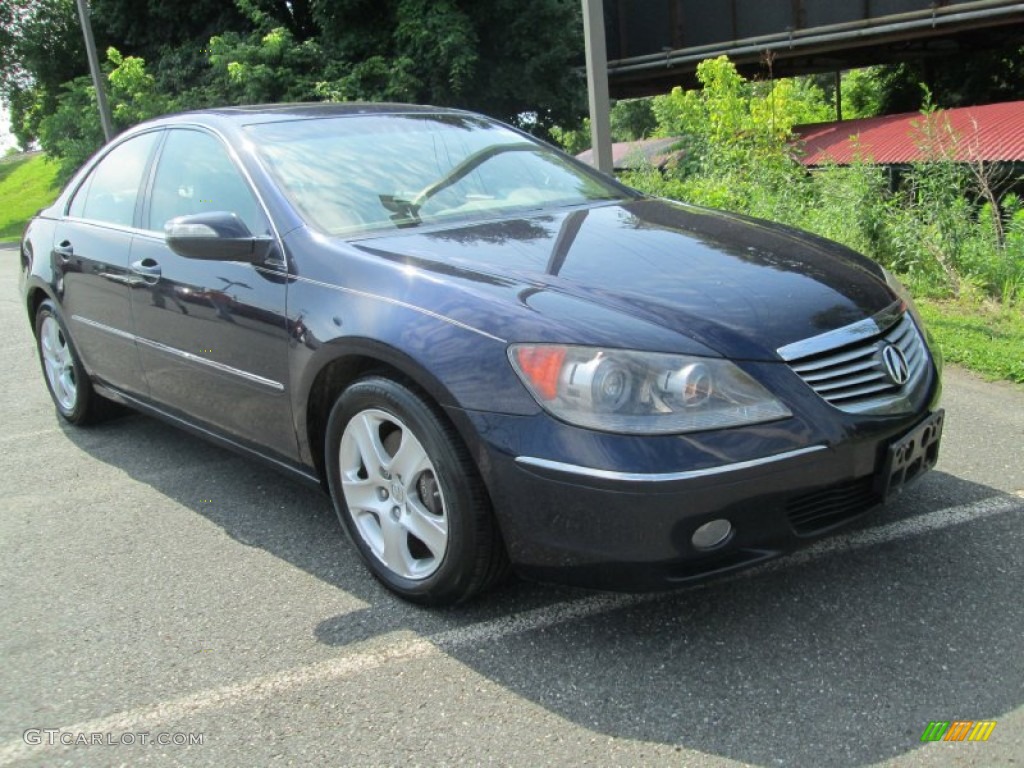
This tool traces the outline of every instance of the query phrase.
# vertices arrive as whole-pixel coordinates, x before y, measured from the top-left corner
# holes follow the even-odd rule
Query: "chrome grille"
[[[924,342],[909,312],[904,312],[889,328],[880,330],[871,337],[788,361],[793,371],[820,396],[832,405],[844,411],[859,413],[900,413],[910,409],[909,396],[928,378],[929,356]],[[883,361],[882,352],[890,344],[899,349],[906,361],[908,372],[907,379],[902,385],[895,382]]]

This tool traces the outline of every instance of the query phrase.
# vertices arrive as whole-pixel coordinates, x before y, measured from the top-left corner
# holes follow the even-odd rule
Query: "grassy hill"
[[[51,203],[61,191],[55,183],[58,166],[49,162],[43,154],[0,160],[0,242],[14,242],[18,241],[28,220],[41,208]]]

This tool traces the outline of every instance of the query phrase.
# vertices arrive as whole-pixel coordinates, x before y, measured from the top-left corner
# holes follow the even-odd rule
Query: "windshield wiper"
[[[430,198],[461,180],[472,172],[482,164],[493,157],[508,152],[527,151],[536,152],[538,147],[528,143],[518,143],[514,144],[502,144],[490,146],[470,155],[452,169],[443,177],[418,193],[410,203],[415,206],[417,211]]]
[[[415,227],[422,223],[419,213],[420,206],[412,201],[394,195],[378,194],[381,205],[387,210],[391,212],[390,218],[396,227],[403,228]]]

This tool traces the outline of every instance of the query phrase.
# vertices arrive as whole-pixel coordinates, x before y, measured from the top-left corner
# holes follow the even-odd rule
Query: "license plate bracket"
[[[936,465],[944,422],[944,409],[939,409],[931,414],[909,432],[892,443],[887,450],[882,471],[876,480],[876,487],[883,499],[902,490],[909,483]]]

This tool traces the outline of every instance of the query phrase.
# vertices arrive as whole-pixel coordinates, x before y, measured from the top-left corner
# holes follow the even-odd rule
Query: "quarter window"
[[[147,226],[149,230],[163,231],[166,223],[176,217],[214,211],[224,211],[236,214],[254,234],[264,234],[268,229],[268,225],[251,190],[219,140],[206,133],[193,130],[171,130],[160,156],[154,181]]]
[[[69,208],[70,216],[106,223],[132,227],[141,182],[151,153],[159,134],[154,131],[127,140],[114,148],[99,162],[83,185],[78,190]]]

